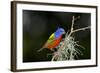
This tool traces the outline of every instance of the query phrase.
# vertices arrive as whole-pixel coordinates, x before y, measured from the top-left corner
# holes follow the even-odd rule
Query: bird
[[[65,30],[63,28],[59,27],[58,28],[54,33],[53,32],[47,41],[46,42],[41,49],[38,50],[38,52],[42,51],[45,47],[46,48],[52,51],[57,47],[62,39],[62,35],[65,34]]]

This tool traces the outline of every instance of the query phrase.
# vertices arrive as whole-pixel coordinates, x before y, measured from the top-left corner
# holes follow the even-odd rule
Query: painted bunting
[[[46,48],[52,51],[54,49],[57,47],[62,39],[62,35],[65,34],[65,30],[63,28],[59,28],[53,33],[52,33],[48,40],[46,42],[41,49],[38,50],[38,52],[44,49],[45,48]]]

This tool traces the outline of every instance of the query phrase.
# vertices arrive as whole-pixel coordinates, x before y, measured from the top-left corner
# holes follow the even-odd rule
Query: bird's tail
[[[43,50],[43,48],[40,48],[40,49],[36,51],[39,52]]]

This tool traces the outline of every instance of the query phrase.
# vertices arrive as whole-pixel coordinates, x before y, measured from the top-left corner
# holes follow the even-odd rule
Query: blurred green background
[[[72,22],[72,16],[76,16],[74,17],[80,16],[80,19],[76,21],[75,20],[74,29],[76,29],[84,27],[90,26],[91,22],[90,20],[91,18],[91,14],[87,13],[80,13],[64,12],[59,12],[43,11],[39,11],[27,10],[23,10],[23,62],[33,62],[46,61],[50,61],[52,56],[48,56],[48,54],[50,54],[53,52],[47,49],[42,50],[44,51],[38,52],[36,51],[39,50],[44,44],[48,39],[51,34],[55,32],[58,27],[60,27],[64,28],[67,33],[70,30]],[[85,47],[85,49],[80,48],[78,48],[82,51],[83,55],[79,55],[78,61],[80,58],[81,60],[86,59],[91,59],[91,32],[89,28],[89,30],[81,31],[74,33],[73,36],[74,36],[76,41],[79,41],[79,45],[81,45]]]

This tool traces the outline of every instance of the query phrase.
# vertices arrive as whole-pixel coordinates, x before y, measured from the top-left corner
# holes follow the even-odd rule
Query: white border
[[[65,6],[67,7],[62,6],[58,6],[42,5],[37,5],[31,4],[33,5],[29,4],[31,5],[27,4],[17,4],[17,49],[16,47],[17,51],[17,69],[30,69],[34,68],[32,69],[41,68],[47,68],[58,67],[62,67],[75,66],[90,65],[95,65],[96,61],[95,58],[96,60],[96,40],[95,42],[96,38],[96,30],[95,32],[96,28],[96,19],[95,21],[96,17],[96,10],[95,8],[91,8],[77,7],[69,7]],[[78,12],[83,13],[91,13],[91,59],[89,60],[85,60],[69,61],[65,61],[49,62],[37,62],[27,63],[23,63],[23,58],[22,54],[23,56],[22,52],[23,54],[23,48],[22,50],[23,46],[22,47],[23,43],[22,41],[23,37],[23,34],[22,36],[23,29],[22,31],[23,26],[23,22],[21,21],[23,21],[22,12],[23,9],[28,10],[37,10],[48,11],[52,11],[67,12],[76,12],[80,13]]]

